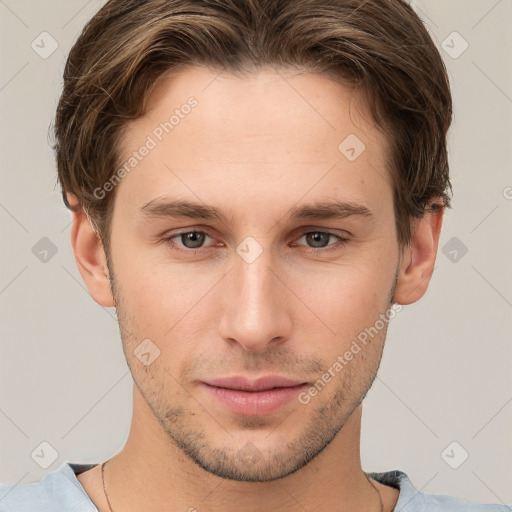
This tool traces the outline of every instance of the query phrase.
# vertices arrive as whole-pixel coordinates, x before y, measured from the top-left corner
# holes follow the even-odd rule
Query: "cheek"
[[[164,252],[159,248],[150,249],[134,246],[131,251],[123,254],[120,249],[117,253],[123,255],[116,260],[114,265],[116,280],[125,308],[130,314],[132,319],[136,319],[140,329],[146,329],[163,334],[196,303],[207,290],[208,281],[213,280],[206,274],[201,277],[189,266],[171,263],[163,258]]]
[[[184,266],[153,262],[149,264],[133,254],[131,258],[126,258],[116,266],[116,280],[119,284],[118,289],[120,301],[119,306],[119,321],[122,325],[123,339],[127,357],[134,359],[134,365],[139,363],[134,358],[134,351],[143,340],[149,339],[158,348],[159,356],[150,367],[141,369],[142,374],[153,375],[167,371],[177,378],[180,366],[198,347],[200,340],[211,338],[211,332],[204,332],[215,327],[211,316],[216,306],[209,295],[219,278],[216,273],[205,273],[200,276],[191,270],[183,271]],[[170,375],[162,375],[167,379],[174,382]]]
[[[307,314],[314,322],[327,333],[335,334],[336,338],[343,338],[374,323],[376,318],[388,308],[391,285],[392,266],[388,265],[384,268],[375,264],[370,264],[360,267],[344,265],[322,275],[310,276],[302,281],[296,281],[297,295],[304,298],[304,304],[317,315]]]
[[[211,335],[223,314],[221,304],[227,301],[237,304],[237,286],[226,288],[229,279],[220,279],[232,263],[225,265],[210,262],[173,263],[167,259],[161,247],[149,249],[134,242],[128,245],[127,240],[133,240],[133,234],[124,231],[122,225],[117,225],[117,237],[113,238],[113,257],[116,280],[131,329],[141,340],[147,338],[154,339],[163,352],[171,346],[173,351],[189,353],[194,341]],[[328,345],[337,350],[364,329],[373,324],[378,316],[387,309],[393,274],[393,251],[380,240],[352,250],[335,262],[305,262],[298,267],[282,265],[283,280],[290,284],[290,299],[280,305],[293,320],[296,330],[291,337],[300,343],[307,343],[308,332],[332,341]],[[313,347],[305,345],[303,349],[308,352]]]

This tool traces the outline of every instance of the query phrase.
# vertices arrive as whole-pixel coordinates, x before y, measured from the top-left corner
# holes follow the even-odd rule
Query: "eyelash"
[[[337,243],[329,245],[324,248],[307,248],[305,252],[312,253],[325,253],[343,246],[349,241],[349,238],[328,230],[310,230],[308,231],[303,231],[299,238],[299,239],[308,234],[317,233],[329,235],[338,239]],[[164,238],[164,240],[172,249],[182,253],[192,255],[200,252],[204,248],[192,249],[188,249],[184,250],[176,247],[173,243],[173,239],[178,238],[182,235],[192,233],[203,234],[213,239],[214,238],[208,231],[191,229],[191,230],[178,232]]]

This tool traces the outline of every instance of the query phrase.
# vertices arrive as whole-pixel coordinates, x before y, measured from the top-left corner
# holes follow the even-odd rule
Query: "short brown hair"
[[[183,66],[197,65],[236,73],[264,66],[294,67],[340,79],[363,92],[377,124],[388,133],[390,148],[388,164],[393,186],[397,236],[401,246],[410,243],[411,221],[438,207],[449,206],[451,189],[447,157],[446,136],[452,117],[452,102],[446,69],[438,51],[422,22],[406,2],[398,0],[109,0],[87,24],[69,53],[64,72],[64,84],[55,119],[55,149],[59,179],[67,206],[66,192],[73,193],[87,213],[108,249],[115,190],[100,200],[93,192],[111,178],[119,167],[123,130],[130,121],[142,116],[151,91],[166,74]]]

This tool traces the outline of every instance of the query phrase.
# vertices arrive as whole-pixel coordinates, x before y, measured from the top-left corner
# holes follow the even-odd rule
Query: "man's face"
[[[364,397],[376,376],[388,323],[377,322],[390,308],[399,257],[390,180],[385,164],[386,138],[375,128],[365,105],[351,90],[322,76],[267,70],[241,77],[214,74],[205,68],[190,68],[163,82],[153,93],[147,114],[132,124],[125,138],[124,155],[127,159],[144,144],[151,149],[117,186],[111,234],[111,268],[124,351],[136,385],[149,407],[133,414],[147,414],[150,409],[171,440],[205,470],[229,479],[265,481],[288,475],[306,464],[330,443]],[[252,380],[269,375],[278,375],[306,385],[286,392],[224,392],[203,382],[236,375]],[[224,214],[224,219],[170,216],[171,208],[162,205],[175,200],[216,208]],[[348,204],[339,217],[295,215],[303,207],[336,202]],[[168,134],[157,128],[179,109],[179,120]],[[353,345],[359,334],[372,326],[374,331],[356,354]],[[331,368],[331,376],[315,395],[308,391]],[[337,370],[336,361],[351,349],[354,355]],[[138,358],[142,341],[147,354],[145,364]],[[181,108],[191,96],[198,102],[191,108]]]

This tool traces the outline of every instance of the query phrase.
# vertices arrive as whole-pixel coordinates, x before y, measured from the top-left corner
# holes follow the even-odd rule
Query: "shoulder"
[[[425,493],[418,490],[414,487],[407,474],[401,471],[396,470],[392,471],[379,473],[367,473],[368,476],[381,483],[401,490],[395,508],[396,511],[405,512],[512,512],[512,507],[506,505],[490,504],[477,504],[458,498],[450,496]]]
[[[66,461],[57,469],[44,475],[38,482],[32,483],[0,484],[0,512],[79,512],[98,512],[76,477],[76,474],[95,466],[90,464],[74,464]]]

